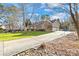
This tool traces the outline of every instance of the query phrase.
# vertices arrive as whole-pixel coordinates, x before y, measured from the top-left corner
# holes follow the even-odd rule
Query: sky
[[[43,3],[30,3],[26,4],[26,12],[28,15],[29,17],[33,11],[36,16],[47,14],[51,16],[51,18],[58,18],[63,19],[67,19],[68,15],[68,14],[63,11],[62,8],[59,7],[59,4],[56,4],[52,3],[54,4],[50,3],[51,4]],[[7,7],[11,7],[10,6],[14,5],[18,7],[22,7],[20,5],[16,3],[17,4],[6,3],[8,4],[3,4]],[[34,7],[34,12],[33,10]]]
[[[34,15],[33,13],[34,16],[33,17],[37,17],[41,15],[45,15],[45,14],[50,16],[51,20],[59,18],[61,21],[66,20],[67,20],[70,15],[68,13],[64,12],[65,11],[61,8],[64,7],[68,8],[68,4],[64,4],[66,5],[60,7],[60,4],[55,3],[57,4],[53,3],[26,3],[25,6],[25,10],[27,15],[25,16],[30,17],[33,11]],[[6,7],[10,7],[14,5],[15,6],[18,8],[21,8],[22,7],[21,4],[17,3],[7,3],[3,5]],[[36,20],[33,18],[32,21]]]
[[[53,19],[58,18],[63,19],[67,19],[69,15],[67,13],[66,14],[62,8],[60,8],[58,4],[51,4],[41,3],[43,4],[39,3],[38,4],[34,4],[34,5],[35,6],[31,5],[35,8],[34,13],[38,15],[42,15],[46,14],[50,15],[50,16],[52,19],[55,18]],[[33,11],[28,7],[30,9],[26,10],[30,12],[28,13],[31,13]]]

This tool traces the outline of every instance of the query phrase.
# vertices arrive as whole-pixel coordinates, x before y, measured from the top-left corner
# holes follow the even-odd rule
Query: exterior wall
[[[54,21],[56,22],[52,23],[52,31],[59,31],[60,29],[60,23],[58,21]]]
[[[43,29],[46,31],[59,31],[60,29],[60,22],[56,20],[56,21],[52,23],[53,22],[47,21],[43,21],[36,24],[34,24],[34,27],[36,30]]]
[[[57,28],[59,27],[55,28],[56,27],[52,28],[52,31],[59,31],[61,29]]]
[[[52,31],[52,26],[51,22],[50,22],[46,20],[47,21],[43,21],[33,24],[32,27],[36,30],[40,30],[45,31],[43,30],[48,31]]]
[[[46,31],[52,31],[52,25],[49,21],[45,21],[43,25],[43,27],[45,30]]]

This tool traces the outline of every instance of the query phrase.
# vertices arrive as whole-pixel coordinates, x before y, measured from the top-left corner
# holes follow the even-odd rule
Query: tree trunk
[[[77,33],[78,39],[79,41],[79,26],[77,29]]]
[[[78,19],[77,11],[75,12],[76,14],[76,18],[72,10],[71,2],[69,5],[70,9],[70,13],[75,26],[75,27],[77,34],[78,38],[76,39],[79,40],[79,27],[78,22],[79,24]]]

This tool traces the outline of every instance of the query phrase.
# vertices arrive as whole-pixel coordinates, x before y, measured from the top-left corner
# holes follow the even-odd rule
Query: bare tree
[[[15,25],[15,23],[17,28],[18,18],[18,17],[21,11],[20,10],[20,9],[15,6],[12,6],[10,7],[5,8],[6,12],[4,13],[7,14],[8,12],[7,18],[8,24],[9,22],[8,26],[9,30],[13,30],[15,28],[16,30]],[[19,28],[18,27],[18,29],[19,29]]]
[[[78,4],[74,3],[75,4],[71,4],[70,2],[69,7],[70,14],[75,26],[78,37],[79,40],[79,27],[78,14]]]
[[[57,8],[58,7],[59,7],[65,11],[65,13],[68,13],[70,15],[75,26],[75,27],[78,37],[77,41],[78,39],[79,41],[79,20],[78,16],[79,18],[78,12],[78,8],[79,4],[77,3],[69,3],[65,4],[58,4]],[[51,6],[53,6],[53,4],[48,4],[51,9]]]
[[[77,41],[78,39],[79,41],[79,21],[78,16],[79,18],[78,11],[78,4],[76,3],[69,3],[68,6],[70,8],[63,7],[63,10],[68,13],[71,17],[73,22],[74,22],[75,27],[78,37]]]
[[[24,30],[28,30],[26,29],[28,25],[31,26],[28,24],[28,20],[29,22],[31,18],[32,18],[33,14],[33,11],[31,14],[29,18],[30,19],[26,19],[26,4],[24,3],[20,4],[22,5],[23,17],[23,22]],[[30,7],[30,4],[29,5]],[[34,12],[34,9],[33,10]]]

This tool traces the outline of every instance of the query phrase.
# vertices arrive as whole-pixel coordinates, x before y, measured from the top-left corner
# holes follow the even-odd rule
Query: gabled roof
[[[52,24],[53,23],[57,20],[51,20]]]

